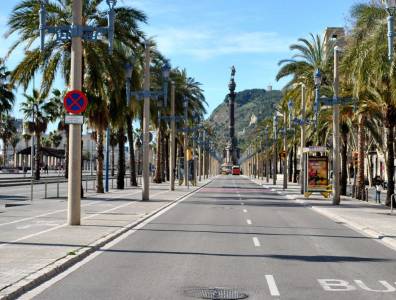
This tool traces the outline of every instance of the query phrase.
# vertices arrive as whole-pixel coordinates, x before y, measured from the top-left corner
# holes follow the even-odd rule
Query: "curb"
[[[289,200],[292,200],[300,204],[305,207],[309,208],[314,211],[338,223],[340,223],[360,233],[372,238],[376,239],[376,241],[380,242],[392,250],[396,251],[396,239],[389,237],[384,234],[366,226],[364,226],[330,212],[325,211],[319,207],[315,207],[308,203],[303,199],[298,199],[298,195],[286,195],[285,191],[278,191],[263,184],[258,183],[251,179],[249,179],[253,182],[259,185],[269,189],[274,192],[280,195],[285,197]],[[369,203],[372,205],[377,205],[375,204]]]
[[[152,212],[146,215],[140,219],[124,226],[118,230],[107,235],[99,239],[87,246],[81,248],[75,251],[73,257],[69,254],[57,260],[43,268],[4,288],[0,292],[0,300],[8,300],[15,299],[27,292],[58,275],[98,250],[143,222],[157,214],[173,204],[186,198],[192,194],[195,193],[213,181],[217,177],[213,177],[207,182],[195,190],[191,191],[164,205]]]

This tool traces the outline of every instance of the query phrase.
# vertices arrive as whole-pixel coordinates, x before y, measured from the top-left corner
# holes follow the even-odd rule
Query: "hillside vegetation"
[[[235,111],[235,131],[238,141],[240,149],[243,151],[251,138],[253,137],[255,125],[254,121],[256,117],[258,122],[272,116],[274,109],[274,105],[278,103],[282,96],[281,91],[274,90],[272,91],[267,91],[263,89],[249,89],[237,93]],[[216,137],[216,146],[218,151],[222,152],[228,139],[229,133],[228,124],[229,126],[229,119],[228,100],[226,95],[225,101],[215,109],[209,118],[208,122],[212,128]],[[252,120],[254,124],[250,124]]]

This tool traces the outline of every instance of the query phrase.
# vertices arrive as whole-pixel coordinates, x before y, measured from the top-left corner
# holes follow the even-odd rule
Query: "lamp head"
[[[188,108],[188,102],[189,102],[187,97],[184,97],[183,104],[183,108]]]
[[[117,0],[106,0],[107,3],[110,9],[114,9],[115,6],[117,2]]]
[[[315,69],[317,70],[314,73],[314,80],[315,86],[320,86],[321,84],[322,79],[322,75],[319,69]]]
[[[290,99],[288,102],[288,109],[289,111],[293,109],[294,105],[293,101]]]
[[[390,16],[394,16],[396,12],[396,0],[383,0],[383,2],[385,5],[385,7],[388,12]]]
[[[166,81],[169,79],[171,68],[169,62],[166,62],[163,67],[162,69],[162,73],[163,77]]]

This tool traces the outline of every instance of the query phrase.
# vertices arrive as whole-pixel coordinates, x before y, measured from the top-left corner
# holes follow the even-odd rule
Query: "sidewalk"
[[[176,191],[169,192],[169,183],[159,184],[150,184],[150,201],[141,202],[141,188],[129,188],[125,190],[104,194],[93,194],[81,200],[81,226],[66,226],[67,201],[63,199],[45,199],[37,200],[31,206],[6,208],[1,211],[0,218],[0,299],[14,299],[23,292],[36,286],[74,264],[144,221],[154,214],[210,182],[212,179],[201,180],[198,187],[186,187],[176,185]]]
[[[300,185],[296,183],[288,183],[288,189],[283,192],[283,176],[278,174],[277,185],[272,185],[272,179],[268,184],[265,180],[249,178],[254,182],[272,190],[282,195],[291,200],[298,202],[331,219],[338,223],[346,225],[364,234],[381,241],[389,247],[396,250],[396,209],[391,216],[390,209],[383,205],[372,202],[365,202],[353,199],[347,196],[342,196],[340,206],[332,206],[331,199],[326,199],[319,194],[313,194],[310,198],[306,199],[300,192]]]

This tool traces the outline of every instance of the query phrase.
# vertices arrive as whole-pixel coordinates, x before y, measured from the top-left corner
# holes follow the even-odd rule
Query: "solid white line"
[[[267,281],[268,286],[271,294],[271,296],[280,296],[279,290],[278,289],[274,278],[273,275],[265,275],[265,277]]]
[[[67,209],[62,209],[58,210],[50,211],[50,212],[35,216],[25,218],[12,221],[5,223],[0,223],[0,227],[1,226],[9,225],[26,221],[32,220],[49,215],[67,211]],[[110,199],[115,199],[120,198],[124,196],[130,196],[141,192],[142,191],[137,191],[137,192],[125,195],[119,195],[119,193],[118,193],[112,197],[103,198],[103,200],[89,202],[89,203],[82,205],[81,206],[81,207],[85,207],[93,205],[98,203],[99,202],[105,202]]]
[[[246,220],[246,221],[248,225],[251,225],[252,223],[253,222],[249,219]]]
[[[261,245],[259,239],[256,237],[251,238],[253,239],[254,246],[256,247],[260,247]]]
[[[15,243],[40,235],[44,233],[50,232],[68,225],[69,224],[65,223],[51,228],[28,235],[15,240],[9,242],[5,242],[1,244],[0,243],[0,248]],[[132,202],[120,205],[110,209],[105,210],[95,214],[84,217],[82,220],[89,219],[104,213],[111,211],[128,206],[134,203],[136,203],[136,200]],[[160,194],[165,193],[165,191],[152,195],[154,196]],[[133,194],[125,194],[127,195],[122,195],[124,196],[128,196]]]
[[[242,210],[244,211],[242,212],[247,213],[247,210],[245,209]]]
[[[184,196],[183,196],[178,200],[164,209],[160,211],[141,223],[112,241],[108,243],[99,250],[91,254],[87,257],[53,278],[47,281],[30,291],[23,295],[17,299],[24,300],[28,300],[32,299],[43,292],[45,290],[64,278],[81,267],[94,259],[105,251],[109,249],[136,232],[177,205],[181,202],[189,198],[199,191],[199,189],[189,194]],[[154,195],[161,194],[159,193]]]

